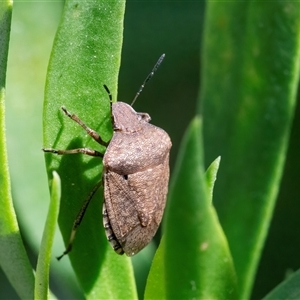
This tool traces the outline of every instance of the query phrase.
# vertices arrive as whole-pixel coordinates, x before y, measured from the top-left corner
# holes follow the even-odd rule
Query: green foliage
[[[50,264],[52,252],[52,248],[56,225],[58,217],[60,203],[61,193],[61,184],[59,176],[56,172],[53,172],[53,178],[51,188],[51,198],[46,222],[40,249],[36,270],[34,297],[36,299],[48,299],[49,285],[49,274]]]
[[[33,273],[21,237],[12,201],[9,172],[7,158],[7,154],[5,130],[5,108],[4,104],[6,71],[8,51],[10,27],[11,23],[12,5],[11,1],[2,1],[0,4],[0,64],[0,164],[1,168],[0,175],[0,265],[13,287],[21,298],[33,298],[33,290],[34,280]]]
[[[291,275],[284,281],[279,285],[276,288],[263,298],[263,300],[268,300],[277,299],[288,300],[299,299],[300,295],[299,278],[300,280],[300,270],[298,270],[298,271]]]
[[[56,35],[49,66],[46,84],[44,114],[44,145],[59,149],[86,147],[96,149],[100,146],[77,124],[64,116],[60,109],[62,105],[80,117],[89,126],[98,131],[104,140],[109,140],[111,134],[109,98],[101,83],[105,83],[110,89],[115,101],[117,94],[117,82],[120,63],[123,29],[123,19],[125,4],[115,1],[106,2],[98,1],[79,3],[75,1],[68,1],[65,6],[60,26]],[[129,258],[119,257],[112,252],[104,236],[102,221],[102,193],[97,193],[90,206],[74,242],[74,249],[69,255],[75,272],[86,296],[91,298],[100,297],[111,299],[123,297],[132,299],[136,298],[132,267]],[[62,177],[62,203],[60,209],[59,224],[66,244],[68,243],[71,231],[71,225],[76,217],[85,198],[96,183],[101,181],[101,159],[78,156],[64,156],[58,157],[51,154],[46,154],[47,165],[48,171],[56,169]],[[83,175],[76,179],[73,175],[79,172]],[[81,201],[73,202],[81,194],[83,195]],[[120,286],[119,276],[124,278]]]
[[[172,157],[177,156],[171,179],[160,244],[154,256],[145,287],[136,285],[131,260],[112,251],[104,235],[101,213],[103,190],[99,190],[91,202],[74,241],[72,252],[58,263],[53,257],[62,253],[64,246],[54,239],[57,217],[64,244],[68,243],[73,222],[83,202],[95,184],[101,180],[102,165],[100,159],[79,155],[59,156],[45,154],[47,172],[51,189],[48,217],[41,207],[47,203],[45,175],[36,175],[37,162],[43,156],[40,150],[41,146],[62,149],[86,147],[104,152],[105,148],[99,145],[77,124],[65,116],[59,107],[64,106],[109,141],[112,133],[108,95],[102,86],[107,84],[116,102],[120,63],[122,50],[125,1],[74,1],[65,2],[60,22],[52,47],[46,81],[43,117],[43,143],[35,130],[41,119],[41,104],[36,119],[33,112],[41,101],[18,103],[20,114],[11,116],[12,107],[8,101],[8,134],[16,129],[15,137],[6,142],[4,104],[6,69],[12,7],[9,1],[1,2],[0,59],[0,267],[21,299],[45,299],[56,295],[60,298],[139,299],[249,299],[273,212],[285,161],[295,104],[299,72],[300,5],[295,2],[242,2],[218,3],[208,1],[206,6],[202,48],[201,87],[196,115],[186,130],[176,156],[176,139],[181,139],[176,130],[170,133],[174,146]],[[297,271],[274,289],[263,299],[299,299],[299,275]],[[29,32],[36,32],[38,42],[54,32],[38,26],[35,18],[28,17],[32,10],[38,15],[41,3],[28,3],[16,14],[31,26]],[[132,22],[126,21],[136,3],[130,1],[126,4],[125,33],[136,30],[144,20],[149,21],[152,15],[148,13],[146,18],[137,14]],[[155,78],[158,82],[164,71],[181,75],[175,67],[178,60],[168,59],[176,49],[171,48],[169,55],[166,49],[166,60]],[[152,100],[154,114],[169,97],[168,84],[175,84],[167,75],[163,82],[165,93],[159,88],[159,100]],[[31,266],[20,235],[16,214],[30,249],[39,253],[37,266]],[[177,10],[175,5],[157,2],[150,4],[163,20]],[[22,76],[21,81],[26,83],[28,95],[45,81],[43,75],[35,80]],[[25,49],[15,51],[12,39],[12,68],[19,65],[16,53],[26,55]],[[172,129],[177,126],[164,109],[163,121]],[[22,95],[14,85],[11,92],[12,98],[22,99]],[[147,65],[142,67],[145,77],[160,52]],[[186,14],[193,21],[190,3],[185,2]],[[56,284],[49,286],[49,265]],[[145,37],[134,35],[134,47]],[[80,288],[69,277],[75,272]],[[192,28],[201,36],[201,27],[192,24]],[[17,145],[16,140],[22,140],[22,156]],[[42,50],[44,62],[48,61],[49,53]],[[29,165],[24,170],[19,162],[27,160]],[[41,244],[39,231],[46,223]],[[194,100],[186,97],[189,87],[182,90],[185,99]],[[14,31],[23,33],[16,21]],[[134,264],[142,264],[139,253]],[[181,123],[181,115],[176,115],[176,123]],[[31,191],[44,191],[32,197]],[[60,14],[60,7],[56,6],[55,16]],[[167,111],[176,110],[177,102]],[[39,150],[30,157],[33,148]],[[189,43],[182,43],[182,47],[188,48]],[[138,267],[134,273],[139,280]],[[166,128],[154,119],[153,123]],[[39,66],[34,56],[34,67]],[[135,56],[130,55],[133,62],[137,61]],[[9,163],[6,148],[11,156]],[[10,177],[14,186],[11,192]],[[14,197],[15,214],[11,193]],[[38,136],[36,145],[33,136]],[[21,178],[28,181],[23,185]],[[21,8],[21,2],[15,6]]]
[[[183,139],[179,152],[169,192],[169,200],[166,212],[166,220],[164,225],[165,239],[164,259],[165,264],[166,299],[224,299],[237,299],[237,289],[235,272],[226,239],[219,224],[216,213],[211,204],[209,192],[214,184],[206,184],[203,157],[203,145],[201,139],[201,122],[199,118],[194,118]]]
[[[294,112],[299,73],[299,51],[300,7],[298,3],[284,2],[275,2],[271,5],[266,2],[257,4],[251,1],[247,3],[235,2],[223,4],[209,3],[207,8],[202,59],[204,63],[202,70],[203,82],[201,91],[203,119],[204,144],[207,164],[218,155],[222,154],[222,164],[218,178],[218,184],[214,194],[214,201],[232,252],[240,286],[242,299],[248,298],[251,290],[255,273],[272,215],[285,160],[292,119]],[[217,44],[222,44],[222,52],[217,48]],[[231,15],[236,15],[239,23],[234,19]]]

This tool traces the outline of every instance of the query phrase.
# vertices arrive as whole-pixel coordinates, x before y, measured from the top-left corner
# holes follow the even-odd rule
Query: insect
[[[169,136],[164,130],[149,123],[151,119],[147,113],[138,113],[132,107],[145,85],[151,78],[165,57],[164,53],[159,59],[152,70],[143,83],[135,96],[131,105],[121,102],[112,103],[112,96],[106,85],[103,86],[109,95],[113,128],[113,138],[108,142],[103,141],[98,133],[83,123],[76,115],[72,114],[63,106],[62,110],[67,116],[76,122],[96,141],[107,148],[104,154],[92,149],[84,148],[65,150],[58,150],[50,148],[43,148],[43,151],[59,155],[80,153],[103,158],[103,172],[102,179],[93,189],[87,198],[74,222],[69,242],[65,250],[58,260],[71,251],[73,242],[77,228],[80,224],[87,208],[93,196],[101,185],[104,184],[104,199],[102,212],[103,216],[103,223],[108,241],[117,254],[135,255],[151,241],[157,230],[162,218],[167,196],[169,176],[169,153],[172,145]]]

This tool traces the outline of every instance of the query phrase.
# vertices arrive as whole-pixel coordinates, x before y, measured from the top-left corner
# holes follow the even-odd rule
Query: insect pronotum
[[[162,219],[168,189],[169,173],[169,154],[172,143],[168,135],[164,130],[149,123],[151,119],[147,113],[137,113],[132,107],[145,85],[152,77],[164,58],[164,53],[159,59],[150,73],[146,78],[135,96],[131,105],[121,102],[112,103],[112,96],[107,86],[103,85],[110,99],[111,113],[114,133],[112,139],[108,142],[103,141],[99,134],[90,128],[75,115],[70,113],[64,106],[62,109],[66,116],[78,123],[93,139],[103,146],[107,147],[105,153],[87,148],[81,148],[66,150],[58,150],[50,148],[43,148],[43,151],[60,155],[80,153],[103,158],[103,173],[102,180],[98,182],[84,202],[74,222],[69,242],[65,250],[58,260],[71,251],[76,231],[82,220],[90,201],[100,186],[104,184],[103,223],[107,239],[117,254],[135,255],[149,243],[155,234]]]

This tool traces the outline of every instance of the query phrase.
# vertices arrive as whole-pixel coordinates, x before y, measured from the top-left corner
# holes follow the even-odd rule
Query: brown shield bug
[[[60,155],[81,153],[93,156],[103,157],[103,176],[86,199],[77,217],[74,222],[69,243],[65,251],[58,259],[70,252],[77,228],[81,222],[90,201],[97,190],[103,183],[104,187],[103,222],[107,238],[116,253],[131,256],[139,252],[151,241],[157,230],[162,218],[167,196],[169,176],[169,154],[172,143],[168,135],[164,130],[149,123],[151,119],[147,113],[138,113],[131,107],[146,84],[151,78],[165,57],[164,53],[159,59],[151,72],[142,84],[131,105],[121,102],[112,103],[112,97],[108,88],[104,85],[109,97],[111,105],[111,114],[113,125],[113,138],[108,142],[103,141],[98,133],[87,126],[75,115],[68,112],[63,106],[62,111],[70,118],[76,122],[98,143],[107,147],[104,154],[92,149],[82,148],[67,150],[58,150],[44,147],[43,151]]]

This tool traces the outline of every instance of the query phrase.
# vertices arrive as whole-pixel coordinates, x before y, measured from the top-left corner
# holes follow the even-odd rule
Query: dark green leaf
[[[283,282],[279,285],[267,295],[262,299],[265,300],[272,300],[276,299],[285,300],[295,300],[300,298],[300,284],[299,286],[300,278],[300,270],[298,270],[298,271],[291,275]]]
[[[165,266],[166,299],[236,299],[237,295],[235,272],[226,239],[219,224],[215,211],[211,204],[203,166],[203,154],[201,138],[201,122],[199,118],[195,118],[188,129],[182,142],[172,179],[165,218],[164,228],[165,246],[164,254]]]
[[[218,155],[222,155],[222,164],[214,193],[214,202],[230,246],[237,272],[242,299],[248,299],[255,273],[272,215],[282,172],[295,105],[295,98],[299,75],[300,3],[288,1],[234,1],[226,3],[208,2],[204,35],[201,99],[202,103],[205,152],[206,165]]]
[[[165,239],[166,238],[162,237],[160,244],[157,250],[153,259],[152,263],[147,280],[144,299],[166,299],[165,292],[165,280],[164,263]]]
[[[165,239],[163,235],[160,243],[153,260],[147,281],[146,289],[145,294],[145,299],[165,299],[165,283],[164,260]],[[210,202],[212,201],[213,189],[217,174],[220,162],[221,157],[218,157],[210,166],[205,173],[206,181],[210,196],[209,198]]]

